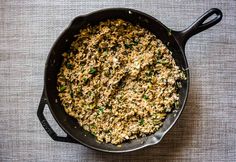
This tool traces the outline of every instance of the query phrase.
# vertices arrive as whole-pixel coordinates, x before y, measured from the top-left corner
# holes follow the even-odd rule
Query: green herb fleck
[[[90,68],[89,74],[96,74],[97,70],[94,68]]]
[[[104,107],[99,107],[99,112],[100,114],[104,112]]]
[[[90,124],[90,129],[95,129],[96,127],[93,123],[91,126]]]
[[[133,43],[136,47],[137,44],[138,46],[139,40],[134,40]]]
[[[70,63],[67,63],[66,66],[68,69],[72,69],[73,67],[74,66]]]
[[[139,125],[144,125],[144,119],[142,119],[139,121]]]
[[[143,98],[146,100],[150,98],[146,95],[143,96]]]
[[[62,86],[59,88],[60,92],[63,92],[66,88],[66,86],[62,85],[64,86]]]
[[[88,78],[84,77],[83,80],[84,84],[87,84],[88,82]]]
[[[95,132],[91,132],[92,135],[96,137],[96,133]]]
[[[177,100],[174,104],[176,109],[177,108],[179,107],[179,102]]]
[[[132,48],[132,44],[125,44],[125,47],[126,49],[130,48],[131,49]]]

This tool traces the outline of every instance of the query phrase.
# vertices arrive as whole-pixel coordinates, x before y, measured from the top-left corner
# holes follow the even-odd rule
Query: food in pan
[[[84,129],[90,132],[96,137],[98,141],[115,144],[119,144],[125,141],[148,135],[157,131],[162,125],[164,120],[169,112],[179,104],[179,97],[178,90],[181,86],[181,80],[185,79],[184,72],[176,64],[172,56],[172,52],[152,33],[138,25],[134,25],[121,19],[103,21],[94,26],[89,25],[85,28],[80,30],[68,52],[63,53],[64,59],[57,79],[60,100],[67,114],[75,118]]]

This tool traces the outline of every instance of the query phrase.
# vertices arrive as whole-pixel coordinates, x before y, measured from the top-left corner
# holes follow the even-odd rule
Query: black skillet
[[[100,151],[117,153],[133,151],[152,145],[159,143],[163,137],[175,123],[183,110],[188,95],[190,78],[189,75],[189,71],[184,48],[187,41],[190,37],[217,24],[222,18],[222,13],[219,9],[213,8],[208,11],[204,14],[189,27],[182,31],[174,31],[168,28],[153,17],[136,10],[124,8],[111,8],[97,11],[83,16],[76,17],[55,42],[49,54],[46,62],[44,78],[44,88],[41,100],[39,105],[37,114],[40,121],[43,126],[52,139],[56,141],[69,142],[81,144]],[[56,88],[57,84],[57,75],[63,59],[62,53],[68,50],[74,38],[73,36],[78,33],[80,29],[84,27],[88,24],[94,25],[107,19],[121,18],[134,24],[137,24],[149,30],[165,43],[172,52],[177,65],[185,69],[187,80],[182,82],[183,87],[179,90],[180,96],[180,103],[179,107],[174,109],[167,117],[164,122],[164,125],[154,134],[141,138],[123,143],[121,147],[118,147],[111,144],[101,143],[96,142],[95,137],[81,128],[76,120],[66,114],[62,106],[58,97],[58,92]],[[47,104],[54,118],[62,129],[66,132],[67,136],[63,137],[58,136],[53,130],[45,118],[43,112],[46,104]],[[211,21],[206,22],[207,18]],[[213,20],[209,18],[213,16]]]

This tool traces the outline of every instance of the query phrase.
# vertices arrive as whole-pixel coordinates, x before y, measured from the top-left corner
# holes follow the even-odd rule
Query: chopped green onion
[[[73,67],[73,65],[69,63],[67,63],[66,66],[68,69],[72,69]]]
[[[103,113],[104,111],[104,107],[99,107],[99,113]]]
[[[85,78],[84,76],[83,81],[85,84],[88,82],[88,78]]]
[[[91,132],[92,135],[96,137],[96,133],[95,132]]]
[[[143,96],[143,98],[146,100],[150,98],[146,95]]]
[[[143,125],[144,123],[144,119],[142,119],[139,121],[139,125]]]
[[[93,124],[89,126],[93,129],[97,127]]]
[[[132,48],[132,44],[125,44],[125,48],[128,49],[128,48]]]
[[[97,70],[94,68],[90,68],[89,74],[96,74]]]
[[[139,41],[138,40],[134,40],[133,43],[135,46],[138,45]]]
[[[177,108],[179,107],[179,102],[177,100],[174,104],[176,109]]]
[[[60,92],[63,92],[66,88],[66,86],[62,85],[64,86],[62,86],[59,88]]]

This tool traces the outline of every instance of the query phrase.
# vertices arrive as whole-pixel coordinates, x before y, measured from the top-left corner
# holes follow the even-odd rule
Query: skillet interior
[[[173,56],[176,62],[176,64],[184,69],[188,68],[187,62],[182,47],[179,46],[173,34],[170,35],[170,30],[154,18],[139,11],[134,10],[130,9],[118,8],[116,9],[110,9],[102,10],[83,16],[78,17],[74,19],[70,25],[61,35],[57,40],[53,46],[50,52],[46,63],[44,81],[45,79],[45,92],[50,110],[53,115],[55,119],[65,132],[76,140],[76,141],[94,149],[110,152],[123,152],[135,150],[141,148],[145,146],[154,144],[159,142],[166,132],[170,129],[177,119],[182,111],[187,97],[189,82],[189,76],[188,69],[186,73],[187,77],[187,80],[182,82],[183,86],[180,91],[180,107],[168,115],[161,129],[158,130],[155,134],[142,138],[141,138],[122,144],[122,147],[117,147],[111,144],[101,143],[102,144],[97,143],[95,138],[92,135],[81,128],[75,119],[66,114],[59,100],[58,93],[56,88],[57,84],[57,75],[59,71],[63,58],[62,53],[69,49],[70,45],[74,39],[74,35],[79,33],[79,29],[86,27],[87,24],[95,25],[96,24],[107,19],[112,19],[121,18],[134,24],[138,24],[143,27],[147,29],[157,36],[157,38],[161,39],[165,45],[169,44],[167,47],[173,52]]]

